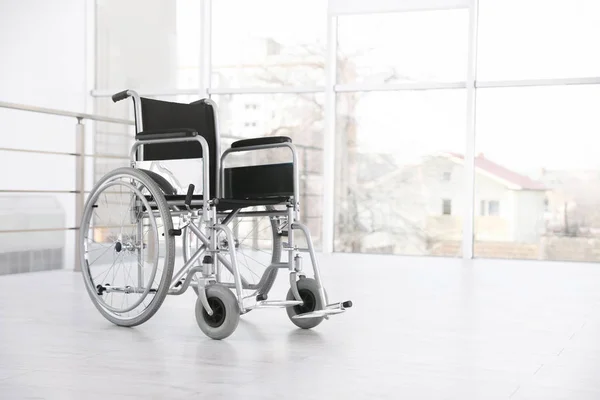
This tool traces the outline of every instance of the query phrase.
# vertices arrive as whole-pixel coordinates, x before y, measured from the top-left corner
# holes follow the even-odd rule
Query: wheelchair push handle
[[[129,97],[129,95],[128,90],[124,90],[113,95],[112,98],[113,102],[117,102],[125,99]]]

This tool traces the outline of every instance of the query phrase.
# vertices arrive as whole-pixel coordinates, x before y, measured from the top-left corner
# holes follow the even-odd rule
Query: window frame
[[[368,4],[357,0],[329,0],[334,8],[329,7],[327,15],[326,49],[325,60],[325,86],[247,87],[220,88],[212,86],[211,41],[213,17],[211,11],[213,0],[199,0],[202,4],[198,19],[201,27],[200,70],[200,84],[198,88],[188,89],[178,89],[166,87],[148,88],[136,88],[142,96],[196,95],[203,97],[210,97],[214,95],[253,94],[271,94],[288,93],[292,94],[325,93],[325,102],[323,144],[323,214],[322,237],[324,254],[333,252],[335,213],[334,195],[335,191],[336,97],[338,93],[362,91],[388,91],[454,89],[467,89],[467,103],[465,117],[467,121],[464,140],[464,170],[460,174],[465,180],[466,201],[464,205],[464,215],[462,227],[462,257],[469,259],[473,258],[474,228],[477,205],[476,201],[475,172],[476,95],[479,88],[560,86],[571,85],[600,85],[600,76],[577,76],[566,78],[494,80],[477,80],[477,59],[479,27],[479,4],[481,0],[466,1],[458,0],[460,7],[468,8],[469,12],[468,62],[464,80],[457,82],[424,82],[393,84],[347,84],[341,85],[336,83],[337,22],[340,15],[348,14],[348,10],[356,14],[366,14],[380,12],[389,12],[389,6],[399,7],[399,3],[393,0],[377,0]],[[87,24],[89,49],[86,53],[87,74],[92,97],[96,99],[109,97],[124,88],[97,89],[94,70],[100,66],[97,53],[94,48],[97,44],[95,39],[96,27],[94,23]],[[441,4],[445,1],[430,0],[428,4]],[[369,7],[369,9],[349,9],[353,7]],[[340,9],[336,10],[335,7],[346,7],[346,11]]]

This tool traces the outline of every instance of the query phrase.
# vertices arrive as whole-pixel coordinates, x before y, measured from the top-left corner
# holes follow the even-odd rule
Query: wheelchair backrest
[[[219,145],[219,140],[217,131],[215,110],[210,102],[203,99],[189,104],[164,101],[145,98],[141,98],[141,115],[144,132],[148,132],[172,129],[193,129],[206,139],[209,147],[210,185],[210,196],[215,197],[217,192],[216,187],[218,171]],[[200,143],[196,142],[182,142],[178,143],[152,144],[143,146],[143,161],[190,159],[204,157]]]

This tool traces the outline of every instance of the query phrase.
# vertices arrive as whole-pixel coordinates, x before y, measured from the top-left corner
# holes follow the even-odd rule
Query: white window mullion
[[[275,86],[271,87],[257,87],[235,88],[229,88],[225,87],[221,88],[209,88],[209,94],[279,94],[286,93],[291,94],[314,93],[321,93],[325,91],[325,87],[301,86]]]
[[[463,258],[468,259],[473,259],[474,235],[475,195],[475,150],[476,128],[476,92],[477,58],[478,10],[478,0],[471,0],[469,11],[470,15],[469,22],[469,45],[467,79],[466,140],[465,143],[465,177],[467,198],[465,202],[466,206],[464,209],[462,245],[463,245]]]
[[[579,78],[564,78],[542,79],[530,79],[508,80],[484,81],[476,81],[476,88],[494,88],[517,87],[529,87],[552,86],[577,85],[587,85],[600,84],[600,77],[581,77]]]
[[[336,83],[337,57],[337,17],[333,16],[327,16],[327,48],[326,71],[325,104],[325,128],[323,156],[323,179],[324,181],[322,229],[323,234],[322,239],[322,249],[323,253],[328,254],[332,253],[334,248],[335,206],[335,158],[336,150],[335,146],[336,126],[336,94],[334,88]]]
[[[198,94],[204,98],[209,97],[209,91],[211,83],[211,56],[212,52],[211,45],[212,30],[211,29],[212,25],[211,0],[201,0],[201,17],[200,15],[201,27],[200,54],[200,75],[199,79],[200,85]]]
[[[335,85],[335,91],[340,93],[343,92],[359,92],[382,91],[422,90],[460,89],[466,88],[467,84],[466,82],[409,82],[405,83],[389,83],[381,84],[363,83],[341,84]]]
[[[314,93],[323,93],[326,89],[323,87],[260,87],[236,88],[211,88],[209,85],[206,90],[209,95],[236,94],[291,94]],[[194,95],[199,93],[202,89],[196,88],[184,89],[162,88],[150,89],[140,89],[136,91],[142,96],[164,96],[187,95]],[[116,89],[108,89],[106,90],[94,90],[91,94],[95,97],[109,97],[120,90]]]
[[[348,15],[355,14],[378,13],[405,12],[431,10],[442,10],[466,8],[469,0],[371,0],[367,1],[363,0],[329,0],[328,11],[329,15]]]

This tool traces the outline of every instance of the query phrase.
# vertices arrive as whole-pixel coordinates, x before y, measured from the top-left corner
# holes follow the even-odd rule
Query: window
[[[335,132],[334,251],[453,256],[460,255],[464,212],[474,212],[475,256],[600,261],[588,247],[600,247],[600,222],[600,167],[595,150],[600,148],[600,84],[528,87],[536,82],[510,83],[522,79],[591,78],[600,76],[600,52],[595,50],[600,33],[600,0],[482,0],[478,2],[476,144],[475,152],[487,155],[476,158],[475,193],[468,193],[464,175],[466,81],[468,66],[469,10],[465,8],[432,9],[450,4],[466,6],[466,1],[377,1],[378,6],[393,7],[393,11],[371,13],[373,7],[360,1],[288,0],[209,0],[211,15],[201,19],[203,0],[158,1],[147,5],[140,20],[137,7],[114,0],[96,0],[96,89],[181,90],[189,94],[201,86],[200,54],[211,60],[210,92],[219,105],[219,122],[225,148],[239,136],[292,135],[299,152],[303,214],[318,244],[321,229],[322,171],[325,110],[323,93],[313,94],[325,86],[328,9],[358,12],[335,14],[337,41]],[[95,151],[128,154],[127,130],[98,122],[93,143]],[[107,98],[97,99],[95,113],[123,118],[132,118],[131,102],[114,104]],[[199,21],[210,20],[210,46],[201,52]],[[403,84],[427,84],[427,90],[397,90]],[[93,160],[94,174],[104,173],[108,162]],[[284,154],[257,156],[258,161],[284,160]],[[275,88],[287,89],[285,94],[248,94]],[[495,80],[504,81],[501,88],[490,88]],[[291,94],[290,87],[301,87],[302,94]],[[471,195],[477,200],[471,211]],[[430,89],[439,85],[453,89]]]
[[[442,214],[445,215],[452,215],[452,204],[451,200],[447,199],[443,199],[442,204]]]
[[[600,202],[600,166],[595,149],[600,148],[600,119],[597,111],[600,107],[600,85],[499,88],[479,89],[477,97],[477,152],[486,153],[485,162],[480,163],[475,179],[476,197],[498,200],[497,205],[490,201],[488,205],[488,215],[502,215],[502,218],[476,219],[475,230],[475,257],[559,260],[599,261],[593,250],[600,246],[599,228],[600,222],[597,206]]]
[[[217,95],[213,97],[220,111],[220,130],[222,141],[222,149],[226,148],[242,134],[249,137],[282,135],[291,137],[297,149],[299,168],[302,174],[300,178],[300,198],[302,222],[308,225],[316,247],[320,248],[321,244],[323,189],[322,171],[323,161],[322,155],[323,143],[323,96],[319,94],[236,94],[232,95]],[[236,163],[240,165],[280,162],[289,162],[291,158],[288,148],[234,154],[226,159],[226,166]],[[269,115],[273,113],[275,118],[244,123],[256,129],[246,130],[240,128],[247,104],[261,104],[261,109]]]
[[[462,162],[459,154],[464,148],[465,122],[464,114],[465,90],[450,90],[359,92],[337,94],[335,217],[335,251],[350,252],[456,256],[460,251],[462,229],[459,204],[464,195],[464,181],[459,173],[452,183],[444,186],[444,194],[440,190],[440,176]],[[452,218],[442,217],[440,199],[447,196],[456,202]]]
[[[488,215],[493,216],[499,216],[500,212],[500,205],[498,201],[490,201],[488,204]]]
[[[597,48],[600,35],[600,2],[596,0],[479,0],[478,71],[478,80],[566,78],[587,77],[598,76],[600,69],[600,52],[589,50]]]
[[[365,83],[445,82],[464,81],[467,68],[468,36],[468,9],[455,9],[453,10],[418,11],[383,14],[352,15],[339,17],[338,30],[339,53],[338,58],[338,83]]]
[[[301,2],[286,0],[219,0],[212,2],[212,71],[211,84],[215,87],[239,87],[323,85],[325,78],[326,20],[327,2],[322,0],[306,0]]]
[[[488,201],[484,200],[481,200],[480,205],[480,216],[499,216],[500,214],[500,202],[496,200],[492,200]]]

